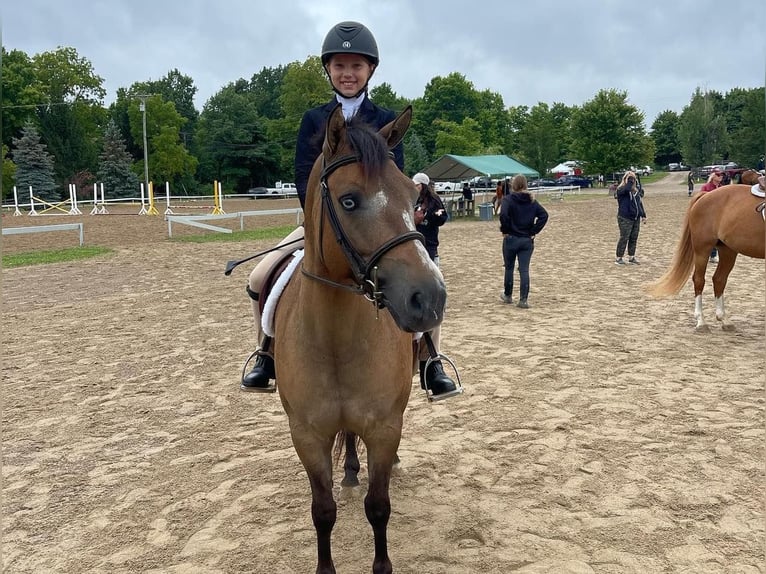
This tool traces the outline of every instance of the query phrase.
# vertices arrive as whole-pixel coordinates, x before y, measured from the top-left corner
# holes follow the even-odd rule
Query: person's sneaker
[[[529,305],[526,299],[520,299],[518,303],[517,302],[517,307],[524,309],[528,309],[529,307]]]
[[[714,257],[710,257],[709,260],[710,263],[718,263],[719,261],[717,256],[712,256]]]
[[[503,303],[510,304],[513,302],[511,296],[503,294],[500,298]]]
[[[615,260],[615,264],[620,265],[625,265],[625,260],[624,262],[623,258],[618,258]]]
[[[632,264],[639,265],[640,263],[635,257],[631,257],[629,260],[629,263]]]

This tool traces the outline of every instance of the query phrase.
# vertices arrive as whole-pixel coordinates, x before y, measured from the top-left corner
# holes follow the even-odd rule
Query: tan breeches
[[[251,272],[248,282],[250,290],[260,294],[264,282],[270,274],[272,269],[279,263],[285,253],[291,253],[299,249],[303,248],[303,241],[286,246],[269,253],[263,257]],[[251,300],[257,340],[260,344],[262,338],[261,317],[258,301]],[[279,246],[304,236],[304,229],[301,225],[283,239],[278,245]]]

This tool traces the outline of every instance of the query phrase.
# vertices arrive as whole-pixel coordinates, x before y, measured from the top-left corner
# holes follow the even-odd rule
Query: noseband
[[[355,155],[344,155],[328,164],[323,160],[322,171],[320,175],[320,181],[322,205],[322,211],[320,219],[320,255],[324,263],[324,255],[322,249],[322,239],[324,232],[325,213],[337,241],[353,272],[356,285],[349,285],[336,282],[309,272],[302,266],[302,273],[315,280],[336,287],[347,289],[363,295],[379,309],[384,307],[383,294],[378,288],[377,277],[377,264],[384,255],[397,246],[412,240],[417,240],[425,244],[424,236],[420,232],[414,231],[408,231],[389,240],[375,250],[367,261],[363,258],[353,244],[343,228],[334,205],[329,191],[328,178],[335,171],[341,167],[360,161],[359,157]],[[389,151],[390,157],[394,155]]]

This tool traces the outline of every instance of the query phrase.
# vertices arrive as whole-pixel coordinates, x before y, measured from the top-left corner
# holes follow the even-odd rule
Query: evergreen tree
[[[51,202],[60,201],[60,195],[56,188],[54,176],[54,159],[48,152],[45,145],[41,141],[38,131],[31,123],[27,123],[22,129],[21,138],[12,138],[15,149],[13,153],[13,160],[16,165],[15,182],[18,189],[22,194],[31,186],[35,197]]]
[[[131,170],[132,158],[127,149],[121,133],[115,122],[111,119],[105,128],[102,151],[99,158],[98,178],[104,186],[104,195],[113,198],[124,198],[137,196],[139,188],[139,180],[135,173]]]

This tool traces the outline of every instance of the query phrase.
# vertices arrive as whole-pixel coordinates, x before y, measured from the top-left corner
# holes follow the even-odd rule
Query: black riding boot
[[[241,389],[245,391],[264,392],[271,392],[275,389],[275,385],[271,384],[271,380],[275,378],[275,368],[273,358],[267,354],[259,354],[251,371],[243,376],[241,383]],[[272,340],[270,337],[265,337],[261,349],[264,353],[268,353]]]
[[[426,361],[420,361],[420,372],[421,388],[426,390],[426,381],[430,390],[435,398],[446,393],[451,393],[457,390],[456,383],[444,372],[443,365],[439,359],[430,363],[426,370]]]

